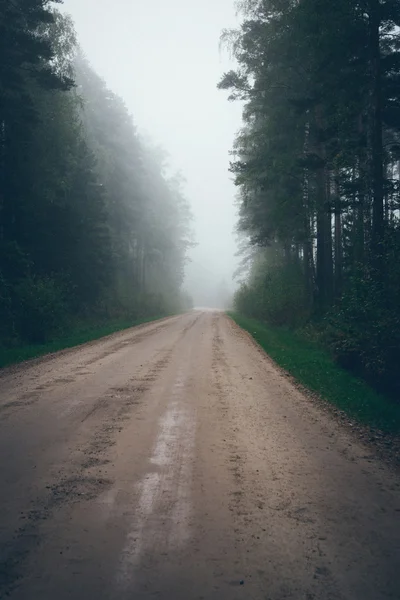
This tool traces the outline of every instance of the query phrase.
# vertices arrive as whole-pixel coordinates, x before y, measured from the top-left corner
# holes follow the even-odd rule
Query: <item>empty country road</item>
[[[323,409],[297,390],[243,331],[221,312],[196,311],[112,335],[105,339],[2,371],[0,384],[0,597],[15,600],[340,600],[379,600],[400,598],[400,480]]]

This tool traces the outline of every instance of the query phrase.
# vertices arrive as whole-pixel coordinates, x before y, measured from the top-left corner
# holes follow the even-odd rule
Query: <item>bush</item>
[[[341,297],[325,315],[312,311],[312,301],[307,296],[302,270],[297,262],[268,264],[267,259],[254,264],[249,283],[242,285],[235,295],[235,310],[238,314],[277,326],[287,326],[301,329],[303,337],[312,338],[330,350],[338,364],[361,377],[378,390],[399,400],[400,394],[400,379],[398,373],[400,350],[400,230],[397,226],[388,232],[380,248],[380,260],[375,256],[365,256],[365,264],[353,266],[346,274],[346,287]]]
[[[15,336],[12,306],[12,300],[11,287],[0,271],[0,341],[9,345]]]
[[[371,288],[368,298],[360,297],[357,289],[350,290],[343,298],[340,306],[327,317],[327,328],[324,336],[338,363],[342,366],[362,376],[378,389],[397,396],[400,392],[400,382],[397,371],[399,362],[400,344],[400,316],[387,309],[384,305],[378,306],[382,294]]]
[[[16,330],[21,339],[30,343],[45,343],[53,334],[61,329],[67,314],[67,308],[65,299],[67,295],[63,285],[50,278],[29,277],[18,282],[13,288],[14,303],[13,301]]]
[[[398,398],[400,391],[400,380],[398,374],[400,347],[400,270],[392,253],[394,247],[393,240],[388,241],[385,251],[385,263],[391,266],[380,278],[371,266],[360,267],[353,276],[339,303],[332,310],[326,318],[325,340],[331,348],[338,363],[362,376],[377,388]]]
[[[300,268],[295,264],[269,267],[265,274],[259,275],[249,284],[243,284],[235,294],[234,303],[235,311],[246,316],[267,322],[276,326],[298,327],[304,324],[310,316],[310,308],[304,286],[304,277]]]

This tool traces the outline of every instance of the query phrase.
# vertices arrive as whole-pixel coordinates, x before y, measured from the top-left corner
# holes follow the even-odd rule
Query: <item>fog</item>
[[[227,52],[220,52],[219,39],[222,29],[236,26],[237,19],[233,0],[205,0],[198,2],[183,0],[83,0],[65,0],[64,8],[74,19],[80,43],[93,66],[106,81],[110,88],[124,99],[140,132],[149,136],[168,151],[170,168],[181,172],[186,180],[186,194],[193,210],[196,247],[190,253],[190,262],[187,269],[185,286],[192,295],[197,306],[223,306],[226,296],[232,292],[234,284],[232,278],[236,263],[234,187],[229,170],[229,155],[235,133],[240,127],[241,109],[238,104],[229,103],[225,93],[217,90],[216,86],[222,74],[232,66]]]

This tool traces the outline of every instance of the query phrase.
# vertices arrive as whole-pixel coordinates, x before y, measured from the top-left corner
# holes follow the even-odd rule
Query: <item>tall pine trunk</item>
[[[315,293],[315,270],[313,250],[313,243],[314,235],[312,217],[312,211],[310,197],[310,174],[308,169],[305,169],[303,176],[303,205],[304,227],[304,241],[302,250],[304,266],[305,288],[309,304],[311,310],[313,308]],[[306,157],[309,151],[310,133],[310,123],[308,122],[305,127],[304,148],[304,156]]]
[[[384,180],[382,106],[382,74],[380,41],[381,7],[379,0],[369,0],[368,6],[369,12],[369,40],[371,80],[369,113],[370,121],[370,128],[372,191],[372,240],[374,253],[378,256],[380,252],[379,246],[383,236],[384,226]]]
[[[335,241],[334,245],[335,247],[335,268],[334,272],[335,284],[335,297],[339,298],[342,292],[343,276],[343,259],[342,236],[341,206],[340,185],[340,176],[337,170],[334,177],[334,195],[335,227],[334,231]]]
[[[317,282],[319,307],[322,312],[328,307],[332,300],[333,280],[332,239],[331,214],[329,203],[330,201],[330,186],[326,161],[326,150],[325,143],[323,139],[324,133],[324,122],[322,114],[323,109],[320,105],[315,111],[316,121],[316,153],[320,161],[319,165],[316,172],[316,210],[317,232]]]

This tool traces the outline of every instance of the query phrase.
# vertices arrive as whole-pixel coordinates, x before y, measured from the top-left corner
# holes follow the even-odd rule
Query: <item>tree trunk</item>
[[[316,118],[316,152],[321,161],[316,173],[316,203],[317,225],[317,280],[319,307],[322,312],[326,309],[332,299],[333,277],[332,245],[331,211],[329,206],[330,198],[330,186],[326,162],[326,151],[325,144],[323,139],[324,127],[322,112],[322,107],[317,107],[315,112]]]
[[[383,141],[382,110],[382,75],[380,41],[381,8],[379,0],[369,0],[368,4],[369,14],[369,36],[371,80],[369,116],[370,122],[371,163],[372,179],[372,237],[373,249],[377,256],[380,254],[380,243],[383,237],[384,225],[384,190]]]
[[[313,250],[313,243],[314,235],[310,204],[310,174],[308,170],[304,170],[303,189],[303,203],[304,225],[304,241],[302,250],[303,254],[304,268],[305,286],[307,297],[309,301],[310,309],[312,309],[315,295],[315,274]],[[309,151],[310,123],[307,123],[305,129],[304,153],[305,157]]]
[[[325,254],[326,300],[327,305],[331,304],[334,296],[334,282],[333,259],[333,247],[332,224],[332,206],[331,173],[326,166],[325,171],[326,194],[325,211],[325,232],[326,230],[325,239]]]
[[[142,269],[141,278],[141,292],[144,294],[146,291],[146,287],[147,283],[146,278],[146,252],[144,247],[142,247],[142,258],[141,265]]]
[[[334,273],[335,281],[335,297],[339,298],[342,292],[343,264],[342,232],[341,209],[340,180],[339,172],[336,170],[334,180],[334,194],[335,200],[334,204],[335,216],[335,240],[334,244],[335,250],[334,252],[335,256],[335,269]]]
[[[5,154],[6,150],[5,145],[6,139],[5,141],[6,124],[4,119],[0,123],[0,240],[4,240],[4,217],[5,195]]]

